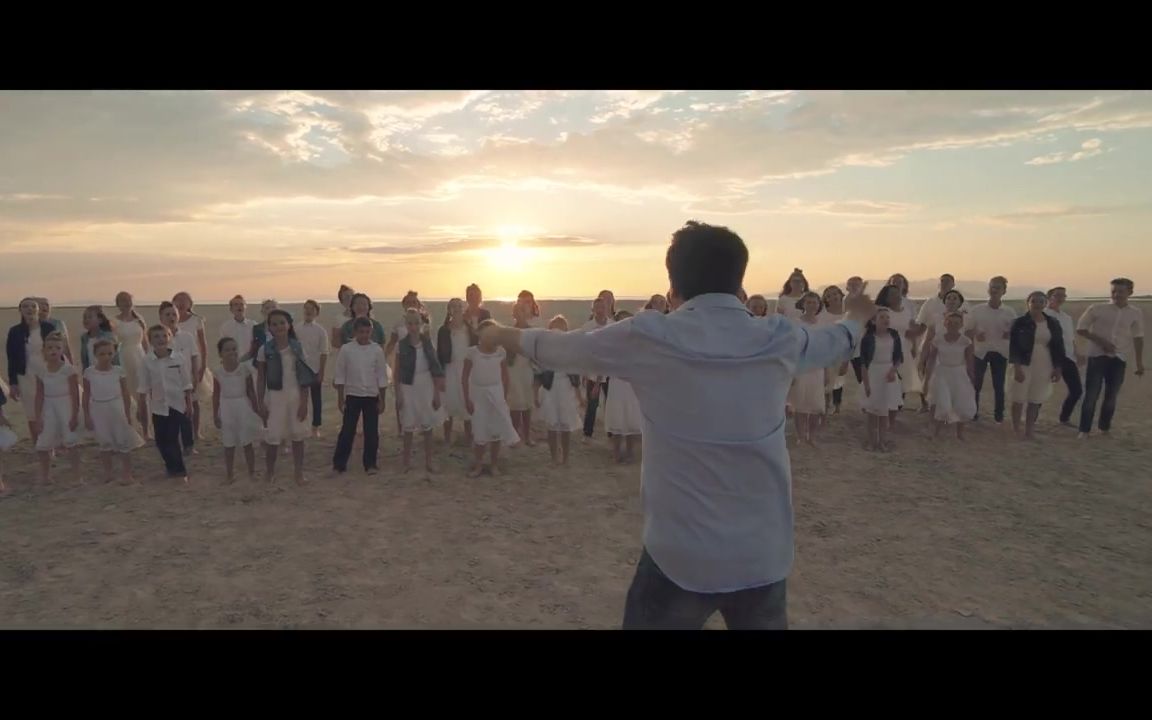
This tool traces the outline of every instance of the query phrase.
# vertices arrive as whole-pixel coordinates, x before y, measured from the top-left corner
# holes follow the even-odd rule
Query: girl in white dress
[[[485,447],[491,451],[491,471],[494,476],[500,475],[499,452],[502,444],[514,447],[519,441],[519,436],[512,422],[506,397],[509,381],[509,376],[505,350],[489,340],[480,340],[476,346],[470,347],[465,357],[462,380],[466,408],[472,419],[474,463],[467,477],[478,477],[482,471]],[[496,323],[489,318],[478,324],[477,331]]]
[[[934,437],[938,436],[943,424],[955,423],[957,440],[963,440],[964,424],[976,415],[975,389],[973,384],[974,370],[973,342],[962,333],[964,318],[960,312],[953,311],[944,314],[944,331],[933,336],[926,348],[926,364],[925,384],[931,394],[934,411]]]
[[[580,411],[584,403],[581,391],[581,379],[579,375],[567,375],[544,369],[538,377],[534,386],[535,404],[548,431],[548,441],[552,465],[559,467],[568,465],[572,432],[581,429],[583,423]],[[550,330],[568,331],[568,323],[564,315],[557,315],[547,324]]]
[[[80,398],[79,379],[73,365],[64,358],[65,341],[60,333],[53,332],[43,342],[43,363],[35,371],[36,384],[35,405],[39,434],[35,446],[39,456],[41,482],[50,483],[51,452],[63,447],[71,456],[71,468],[73,476],[83,483],[80,466],[79,438],[77,432],[79,425]]]
[[[531,422],[533,402],[533,390],[536,368],[526,356],[514,355],[507,358],[509,374],[508,403],[513,423],[523,444],[529,447],[535,446],[531,434]],[[513,306],[514,327],[521,329],[528,329],[532,327],[530,322],[533,305],[520,302]]]
[[[113,473],[112,453],[119,453],[121,460],[121,480],[125,485],[133,482],[130,452],[144,445],[143,439],[132,427],[131,391],[128,386],[126,372],[120,367],[113,364],[115,346],[113,340],[101,339],[93,343],[91,350],[95,363],[83,371],[84,404],[86,428],[95,435],[100,451],[106,482],[111,482]]]
[[[901,402],[901,388],[898,376],[898,371],[903,361],[901,334],[891,327],[891,310],[881,307],[869,325],[861,344],[865,398],[863,406],[867,415],[868,435],[865,449],[886,452],[890,448],[885,436]]]
[[[635,448],[642,436],[642,416],[638,400],[630,383],[622,379],[613,377],[605,406],[605,427],[610,436],[614,458],[620,464],[633,462],[635,455]],[[618,322],[633,316],[626,311],[619,311],[613,319]]]
[[[912,346],[915,338],[916,328],[915,319],[916,313],[910,304],[905,303],[899,285],[890,284],[881,289],[876,301],[877,306],[888,308],[891,329],[899,333],[903,350],[908,351]],[[915,363],[910,360],[900,368],[898,380],[901,390],[900,410],[907,401],[906,393],[918,393],[922,391],[922,382],[915,368]],[[890,430],[896,430],[896,415],[892,415]]]
[[[443,373],[430,337],[424,330],[423,318],[418,309],[410,308],[405,315],[406,335],[398,342],[393,375],[395,379],[397,403],[400,413],[400,423],[403,435],[402,473],[411,471],[411,458],[414,433],[418,431],[423,434],[425,468],[430,475],[437,472],[433,464],[432,436],[434,428],[442,424],[440,385]]]
[[[776,313],[797,320],[803,315],[803,311],[797,305],[809,290],[809,284],[801,269],[795,268],[785,283],[781,295],[777,298]]]
[[[1010,361],[1014,370],[1009,390],[1013,427],[1017,435],[1021,435],[1021,421],[1025,405],[1027,410],[1022,438],[1027,440],[1034,439],[1033,430],[1042,405],[1052,394],[1054,384],[1060,380],[1065,355],[1063,334],[1058,320],[1047,315],[1044,311],[1047,306],[1047,294],[1037,291],[1030,294],[1027,300],[1028,312],[1015,320],[1010,331]]]
[[[134,308],[134,299],[130,293],[123,291],[116,295],[115,302],[119,311],[113,329],[118,345],[121,367],[124,369],[130,392],[130,402],[135,401],[135,391],[138,386],[140,367],[149,348],[147,336],[147,327],[143,319]],[[145,422],[141,427],[141,434],[144,439],[148,440],[150,429]]]
[[[948,314],[955,312],[960,313],[965,322],[962,331],[967,329],[967,313],[964,296],[957,290],[952,290],[947,292],[943,298],[944,310],[933,318],[923,318],[931,321],[926,324],[923,347],[929,348],[936,336],[941,335],[945,332],[945,321]],[[926,376],[927,372],[926,356],[927,350],[920,355],[919,363],[921,373]],[[925,387],[931,403],[931,391],[925,378]]]
[[[240,355],[241,342],[234,338],[224,337],[216,343],[221,365],[213,376],[214,385],[212,406],[215,427],[219,430],[224,451],[226,471],[226,485],[234,481],[235,452],[237,447],[243,448],[249,481],[256,481],[255,442],[261,438],[263,431],[263,424],[258,412],[258,401],[255,386],[256,371],[249,362],[242,362]]]
[[[825,389],[825,370],[821,368],[814,368],[794,378],[791,396],[798,442],[803,442],[814,447],[813,435],[816,429],[818,416],[823,416],[826,410]],[[803,314],[797,322],[811,329],[821,324],[822,300],[815,292],[807,292],[802,299]]]
[[[755,317],[761,318],[768,317],[769,313],[769,308],[767,299],[762,295],[757,294],[749,297],[746,302],[746,306],[749,312]]]
[[[180,353],[184,360],[186,370],[193,383],[193,405],[195,405],[196,379],[199,375],[200,368],[205,359],[200,350],[193,334],[183,329],[179,321],[179,312],[173,303],[164,300],[159,307],[160,324],[170,331],[169,346],[172,350]],[[191,413],[182,420],[180,432],[182,448],[185,455],[196,454],[195,445],[196,436]]]
[[[863,365],[861,357],[860,342],[857,342],[854,348],[852,358],[841,368],[846,374],[848,365],[851,365],[855,377],[859,385],[863,385]],[[855,297],[863,293],[867,283],[859,276],[852,276],[847,279],[845,288],[847,297]]]
[[[305,485],[304,466],[304,442],[311,434],[308,426],[309,392],[315,376],[305,361],[303,349],[295,335],[290,314],[277,308],[267,315],[268,340],[257,352],[258,378],[256,382],[259,408],[265,423],[265,453],[267,481],[272,484],[276,479],[275,471],[279,445],[291,442],[294,468],[294,479],[297,485]]]
[[[826,368],[825,373],[825,379],[826,411],[835,414],[839,414],[841,409],[844,383],[847,371],[847,364],[843,364],[838,367]],[[844,318],[844,293],[838,286],[832,285],[824,289],[821,297],[823,309],[819,316],[821,324],[835,324]]]
[[[201,403],[210,403],[213,390],[211,374],[207,369],[208,353],[204,318],[193,312],[193,299],[187,291],[175,294],[172,301],[178,311],[179,317],[178,323],[181,331],[190,333],[194,337],[199,363],[194,380],[193,410],[191,422],[195,440],[203,440],[201,420]]]
[[[451,446],[454,420],[458,419],[463,421],[466,445],[471,445],[472,430],[470,416],[467,411],[463,392],[462,379],[464,362],[470,343],[469,329],[464,319],[464,301],[459,298],[454,298],[449,301],[445,320],[437,335],[437,348],[438,358],[445,373],[443,400],[445,419],[443,428],[445,445]]]

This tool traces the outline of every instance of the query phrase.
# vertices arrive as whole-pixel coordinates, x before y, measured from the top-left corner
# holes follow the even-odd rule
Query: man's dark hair
[[[1110,284],[1113,285],[1118,285],[1126,287],[1130,292],[1134,292],[1134,284],[1132,280],[1124,277],[1120,277],[1112,280]]]
[[[1048,298],[1053,297],[1057,292],[1062,291],[1066,292],[1066,288],[1062,286],[1057,286],[1048,290],[1046,294]]]
[[[949,273],[945,273],[941,275],[939,279],[942,281],[946,279],[949,279],[955,281],[955,277],[951,274]]]
[[[748,250],[741,238],[726,227],[709,225],[695,221],[689,221],[673,234],[666,256],[666,266],[672,287],[684,302],[699,295],[713,293],[737,295],[741,288],[748,261]]]
[[[372,328],[373,324],[371,319],[367,317],[359,317],[354,320],[353,325],[354,330],[365,327]]]

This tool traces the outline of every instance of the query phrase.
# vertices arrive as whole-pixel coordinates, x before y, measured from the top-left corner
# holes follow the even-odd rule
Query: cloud
[[[1027,161],[1025,165],[1042,165],[1055,164],[1063,162],[1075,162],[1097,156],[1105,152],[1101,138],[1093,138],[1081,143],[1080,150],[1073,152],[1056,152],[1036,157]]]
[[[351,252],[378,255],[420,255],[496,249],[502,246],[506,239],[493,235],[482,235],[445,239],[435,236],[426,241],[394,245],[378,245],[346,248]],[[590,247],[604,244],[600,241],[589,237],[569,235],[541,235],[515,238],[516,247],[524,249],[545,249]]]
[[[1010,223],[1033,220],[1044,220],[1098,216],[1107,215],[1133,208],[1129,206],[1093,206],[1073,205],[1071,206],[1048,206],[1027,208],[1017,211],[993,215],[987,218],[995,222],[1005,222]]]
[[[782,213],[861,216],[899,216],[906,215],[918,209],[916,205],[905,203],[862,200],[807,202],[796,199],[790,199],[781,207],[774,211]]]

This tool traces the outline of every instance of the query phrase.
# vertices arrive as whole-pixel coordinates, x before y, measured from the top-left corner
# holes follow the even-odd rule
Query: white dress
[[[435,393],[434,380],[422,347],[417,347],[416,352],[415,370],[412,384],[399,383],[399,391],[404,403],[400,411],[400,423],[403,432],[429,432],[443,423],[443,417],[440,411],[432,407]],[[410,342],[409,336],[405,335],[400,342]]]
[[[130,391],[134,392],[138,385],[139,369],[144,359],[145,355],[142,342],[145,329],[141,323],[134,320],[117,321],[113,330],[119,344],[120,363],[126,374]]]
[[[540,388],[541,400],[540,413],[547,430],[551,432],[569,432],[583,429],[583,421],[579,409],[578,389],[573,386],[567,374],[557,373],[553,377],[553,382],[550,389]]]
[[[796,413],[813,414],[824,414],[826,407],[825,389],[826,383],[826,368],[815,368],[794,377],[788,399],[788,404]],[[817,317],[817,322],[809,323],[802,319],[796,320],[802,327],[813,327],[826,324]]]
[[[642,435],[642,417],[639,403],[631,384],[619,378],[612,378],[607,398],[605,412],[605,430],[613,435],[628,436]],[[821,403],[824,397],[821,392]]]
[[[777,313],[782,314],[795,321],[799,321],[804,313],[803,309],[795,307],[800,298],[795,298],[785,295],[780,295],[777,299]]]
[[[471,372],[469,380],[469,392],[474,408],[472,417],[473,439],[475,444],[482,446],[497,441],[510,446],[519,444],[520,438],[511,420],[509,407],[504,395],[501,374],[501,364],[506,356],[505,350],[499,347],[495,353],[482,353],[477,345],[468,349],[466,357],[471,361]]]
[[[220,386],[220,399],[221,441],[224,448],[246,447],[261,439],[264,433],[263,422],[253,409],[247,391],[247,382],[250,377],[255,384],[257,373],[250,362],[242,362],[231,372],[220,366],[215,374],[215,380]]]
[[[284,442],[301,442],[308,438],[310,432],[308,416],[303,420],[298,419],[298,411],[300,406],[301,390],[297,380],[295,365],[296,358],[290,346],[280,350],[283,380],[281,390],[266,389],[264,400],[269,414],[266,423],[264,442],[269,445],[277,446]],[[265,348],[261,347],[258,353],[258,362],[265,361]]]
[[[902,307],[899,312],[892,310],[890,314],[891,322],[889,326],[900,333],[905,362],[899,369],[900,380],[902,388],[901,393],[921,393],[923,389],[923,381],[918,369],[918,365],[912,357],[911,348],[915,345],[905,335],[917,315],[918,308],[913,302],[905,298],[902,302]]]
[[[949,342],[942,334],[934,336],[932,343],[936,350],[936,362],[930,381],[929,393],[935,406],[935,419],[945,422],[967,422],[977,414],[975,391],[968,373],[965,357],[965,350],[973,343],[969,338],[961,334],[956,341]]]
[[[469,334],[466,326],[462,326],[459,330],[451,330],[451,360],[445,368],[445,391],[443,399],[443,410],[448,417],[465,421],[469,420],[463,393],[462,381],[464,360],[469,348]]]
[[[531,410],[534,404],[533,393],[533,386],[535,375],[533,363],[524,355],[519,355],[508,358],[509,381],[508,404],[511,411],[522,411]]]
[[[1008,372],[1009,394],[1010,402],[1022,404],[1042,404],[1051,397],[1053,389],[1051,375],[1053,368],[1049,346],[1051,339],[1051,333],[1046,321],[1036,324],[1035,337],[1031,359],[1029,366],[1011,366]],[[1015,367],[1023,367],[1025,378],[1023,382],[1017,382],[1015,378]]]
[[[899,410],[902,402],[902,391],[899,379],[889,382],[886,377],[893,365],[892,361],[894,342],[891,337],[877,334],[875,340],[875,351],[871,364],[865,369],[870,386],[871,393],[863,398],[862,407],[869,414],[885,416],[890,412]]]
[[[36,444],[36,450],[46,451],[61,447],[71,448],[79,444],[79,435],[69,427],[72,416],[72,404],[69,379],[76,375],[76,369],[65,360],[57,371],[51,373],[43,363],[36,371],[35,377],[40,379],[44,386],[44,400],[40,434]],[[33,404],[35,400],[35,389],[31,396]]]
[[[236,341],[240,357],[248,353],[251,347],[255,324],[253,320],[246,318],[241,322],[237,322],[233,316],[221,324],[218,339],[231,338]],[[213,347],[206,337],[206,341],[209,345],[209,352],[212,352]]]
[[[83,374],[83,378],[88,382],[90,393],[88,409],[93,426],[93,433],[101,451],[110,452],[129,452],[144,445],[143,439],[133,428],[125,413],[124,398],[120,382],[128,376],[122,367],[114,366],[108,371],[102,371],[91,365]]]
[[[195,356],[201,367],[206,367],[207,357],[201,356],[198,340],[198,332],[206,327],[202,316],[195,314],[177,324],[182,334],[186,333],[192,338],[191,355]],[[213,384],[211,371],[205,369],[203,381],[194,387],[195,399],[202,403],[211,403]],[[204,342],[207,348],[207,336]],[[246,351],[241,350],[241,356]]]
[[[835,365],[825,370],[825,392],[828,393],[844,387],[845,375],[840,374],[840,365]],[[837,323],[845,317],[845,313],[834,314],[825,309],[818,316],[818,325],[832,325]]]
[[[17,377],[17,381],[25,416],[30,422],[36,419],[35,401],[36,393],[36,381],[37,373],[44,370],[45,362],[43,355],[43,340],[38,326],[30,332],[25,348],[26,352],[26,373]]]

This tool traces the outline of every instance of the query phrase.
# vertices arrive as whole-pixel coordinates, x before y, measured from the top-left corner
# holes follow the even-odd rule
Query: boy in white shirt
[[[994,418],[996,423],[1003,423],[1005,410],[1005,381],[1008,364],[1010,329],[1018,314],[1014,309],[1003,304],[1002,300],[1007,291],[1007,280],[1002,276],[996,276],[989,281],[988,302],[975,305],[969,312],[970,326],[966,333],[974,342],[975,393],[978,406],[986,370],[990,367],[994,394]]]
[[[188,360],[179,352],[172,350],[169,345],[171,336],[167,327],[156,325],[149,329],[148,336],[152,351],[146,355],[139,369],[138,399],[139,419],[142,425],[146,425],[149,417],[149,401],[151,401],[151,416],[156,446],[165,464],[168,477],[172,478],[179,477],[188,483],[188,475],[184,463],[181,440],[181,429],[192,409],[192,379],[188,369]]]
[[[1065,357],[1060,370],[1068,392],[1060,412],[1060,424],[1071,425],[1071,416],[1083,394],[1083,387],[1081,381],[1079,367],[1083,359],[1076,354],[1075,345],[1075,320],[1061,309],[1068,296],[1065,287],[1059,286],[1047,291],[1048,305],[1044,312],[1058,321],[1061,327],[1065,348]]]
[[[378,472],[377,459],[379,443],[379,417],[384,412],[386,391],[391,375],[383,348],[372,340],[373,325],[369,318],[363,317],[354,321],[354,340],[343,346],[337,356],[334,379],[338,395],[338,406],[344,418],[333,457],[333,469],[338,475],[346,472],[356,432],[357,423],[362,413],[364,421],[364,438],[363,463],[366,474],[374,475]]]
[[[1078,437],[1085,440],[1090,433],[1097,402],[1103,388],[1104,398],[1101,407],[1098,428],[1105,434],[1109,434],[1118,396],[1128,363],[1134,360],[1138,377],[1144,375],[1143,354],[1143,314],[1140,309],[1131,305],[1128,300],[1134,290],[1133,280],[1118,277],[1111,282],[1111,303],[1091,305],[1081,316],[1077,325],[1077,334],[1089,341],[1085,389]]]

